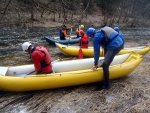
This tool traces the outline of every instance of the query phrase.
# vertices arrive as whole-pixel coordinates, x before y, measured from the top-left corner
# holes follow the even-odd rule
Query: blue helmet
[[[89,36],[94,34],[95,30],[94,28],[88,28],[87,33],[85,33]]]
[[[114,27],[115,32],[116,31],[119,31],[120,30],[119,27]]]

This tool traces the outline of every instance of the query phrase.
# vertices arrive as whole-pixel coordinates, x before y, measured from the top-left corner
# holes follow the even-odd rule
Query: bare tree
[[[6,13],[8,7],[11,2],[11,0],[9,0],[7,4],[3,13],[0,19],[1,21],[2,19]]]
[[[136,23],[144,24],[146,22],[143,20],[148,20],[150,17],[150,11],[149,13],[150,7],[150,1],[148,0],[125,0],[127,1],[121,0],[12,0],[2,0],[4,1],[0,3],[1,7],[1,12],[0,21],[9,21],[14,22],[17,21],[21,23],[22,22],[32,23],[35,21],[41,22],[50,18],[52,21],[56,21],[57,19],[63,23],[71,22],[72,25],[75,22],[79,24],[83,21],[83,19],[88,17],[88,15],[90,15],[99,14],[100,16],[101,26],[106,25],[108,25],[113,26],[115,22],[115,24],[127,24],[131,26],[135,26],[139,24]],[[6,16],[4,19],[4,16],[10,14],[12,15]],[[12,21],[11,17],[15,20]],[[4,2],[6,5],[3,6]],[[58,18],[57,16],[58,13]]]
[[[79,20],[79,24],[80,24],[83,18],[83,13],[84,15],[89,6],[91,0],[88,0],[87,6],[85,8],[82,12]]]

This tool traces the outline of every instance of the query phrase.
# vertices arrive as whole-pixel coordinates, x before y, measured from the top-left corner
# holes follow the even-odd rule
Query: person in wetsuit
[[[90,37],[95,38],[93,39],[94,47],[94,66],[91,68],[96,69],[98,68],[98,63],[100,55],[100,46],[102,46],[103,47],[105,52],[104,61],[101,66],[103,69],[104,79],[104,83],[101,88],[104,89],[110,89],[109,72],[109,67],[115,56],[116,55],[117,55],[122,48],[123,42],[120,36],[119,37],[119,33],[114,30],[113,28],[106,26],[97,31],[93,28],[89,28],[87,31],[87,35]]]

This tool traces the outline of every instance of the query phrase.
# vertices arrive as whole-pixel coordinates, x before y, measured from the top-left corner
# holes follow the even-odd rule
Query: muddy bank
[[[137,113],[149,113],[150,111],[149,105],[150,103],[150,94],[149,83],[150,81],[149,72],[150,62],[149,64],[150,58],[150,53],[148,53],[144,58],[142,62],[138,67],[137,69],[127,76],[116,80],[112,80],[111,83],[111,89],[109,90],[103,90],[97,91],[96,89],[97,85],[96,83],[79,86],[72,87],[68,88],[64,88],[51,90],[36,91],[32,92],[20,93],[5,92],[1,91],[0,94],[0,105],[1,110],[0,111],[4,113],[34,113],[32,112],[40,113],[44,112],[51,113],[100,113],[98,112],[107,113],[132,113],[130,112]]]
[[[150,71],[149,69],[150,65],[150,52],[145,55],[142,62],[132,73],[125,77],[115,80],[111,81],[111,90],[102,90],[96,91],[97,85],[96,83],[78,86],[66,88],[38,91],[20,93],[8,92],[0,91],[0,112],[5,113],[53,113],[107,113],[150,113],[150,90],[149,85],[150,79],[149,75]],[[8,33],[4,32],[5,36],[1,34],[0,41],[4,44],[0,46],[0,65],[6,66],[13,65],[19,65],[32,63],[27,54],[23,53],[20,47],[21,43],[27,40],[24,36],[24,32],[20,30],[18,35],[13,35],[13,31],[10,30]],[[150,45],[150,41],[149,34],[150,33],[149,29],[140,28],[136,29],[129,29],[125,28],[123,31],[126,37],[125,47],[132,47],[142,45]],[[48,30],[46,29],[39,33],[40,29],[31,30],[29,35],[32,37],[30,39],[34,45],[44,45],[50,52],[54,60],[61,58],[62,60],[71,59],[76,59],[75,57],[71,57],[63,55],[55,46],[49,45],[46,41],[42,39],[44,33],[50,35]],[[54,35],[58,35],[55,32]],[[23,34],[22,38],[20,34]],[[90,44],[92,46],[92,40]]]

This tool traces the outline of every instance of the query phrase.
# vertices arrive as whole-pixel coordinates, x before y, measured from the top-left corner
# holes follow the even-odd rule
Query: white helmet
[[[22,44],[22,48],[24,52],[25,51],[28,50],[29,46],[33,45],[29,42],[25,42]]]

